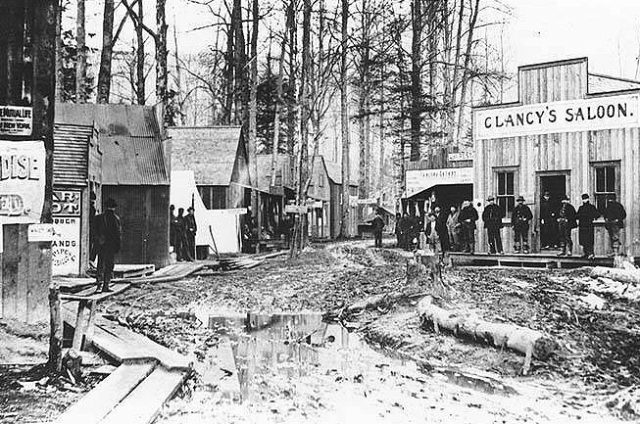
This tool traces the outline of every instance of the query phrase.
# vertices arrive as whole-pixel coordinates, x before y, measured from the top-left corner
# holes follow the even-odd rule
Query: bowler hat
[[[581,197],[584,201],[584,199],[589,199],[589,194],[585,193],[584,194],[583,193]]]
[[[563,195],[561,198],[561,200],[566,200],[568,201],[569,199],[567,195]]]
[[[487,199],[488,202],[494,201],[495,200],[494,196],[489,196]]]
[[[521,196],[521,195],[517,197],[516,201],[520,202],[524,202],[524,200],[525,200],[523,196]]]

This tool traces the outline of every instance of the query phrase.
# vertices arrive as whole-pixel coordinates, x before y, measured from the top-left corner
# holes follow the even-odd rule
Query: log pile
[[[614,280],[635,285],[640,285],[640,269],[632,269],[628,268],[624,269],[615,268],[601,267],[598,266],[593,268],[590,274],[591,278],[596,278],[600,277],[607,278]]]
[[[556,342],[538,331],[512,324],[504,323],[491,323],[474,316],[444,309],[436,305],[431,297],[424,297],[417,306],[418,312],[423,321],[423,325],[430,326],[437,333],[444,330],[453,334],[457,337],[483,342],[499,348],[508,348],[525,355],[523,374],[528,374],[532,358],[546,361],[559,347]]]

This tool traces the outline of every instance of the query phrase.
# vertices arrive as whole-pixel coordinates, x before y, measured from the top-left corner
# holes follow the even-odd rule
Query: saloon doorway
[[[567,193],[567,174],[548,174],[539,176],[538,194],[536,206],[538,223],[538,241],[537,245],[541,250],[554,249],[558,248],[559,244],[557,225],[555,218],[557,212],[560,208],[562,199]],[[541,210],[544,194],[549,193],[549,202],[548,206],[550,213],[553,217],[552,222],[547,222],[543,225],[540,220],[542,211]]]

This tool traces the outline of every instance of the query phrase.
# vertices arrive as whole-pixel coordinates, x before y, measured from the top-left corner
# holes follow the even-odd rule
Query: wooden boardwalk
[[[614,263],[614,259],[610,257],[604,257],[600,256],[593,259],[588,259],[577,256],[573,256],[569,257],[565,256],[560,257],[555,254],[542,253],[491,255],[486,253],[477,253],[472,255],[467,253],[452,252],[449,254],[453,266],[509,266],[528,267],[551,268],[576,268],[586,266],[603,266],[612,267]]]

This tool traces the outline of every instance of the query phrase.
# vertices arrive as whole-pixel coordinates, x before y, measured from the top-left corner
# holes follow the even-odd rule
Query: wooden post
[[[52,284],[49,289],[50,322],[50,333],[49,356],[48,367],[51,372],[60,373],[62,366],[62,348],[63,338],[62,323],[60,305],[60,291],[56,284]]]

